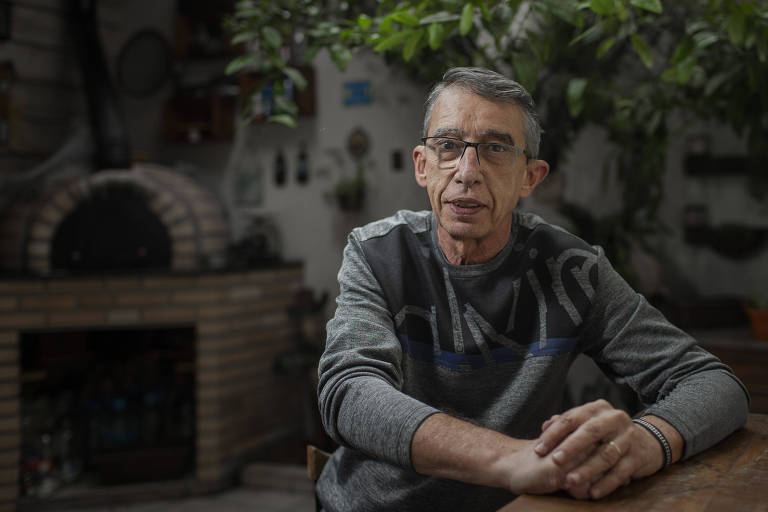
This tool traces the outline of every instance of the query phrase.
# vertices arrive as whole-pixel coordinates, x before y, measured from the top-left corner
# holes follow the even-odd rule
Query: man
[[[341,446],[326,466],[316,488],[324,510],[495,510],[521,493],[545,493],[563,489],[578,498],[600,498],[632,480],[652,474],[668,464],[707,449],[746,422],[747,392],[728,368],[669,323],[618,276],[600,250],[533,215],[515,211],[519,198],[529,196],[548,173],[548,163],[537,159],[540,131],[532,97],[517,83],[489,70],[460,68],[449,70],[427,99],[423,143],[413,150],[416,181],[429,195],[432,212],[404,212],[353,231],[344,252],[336,314],[328,325],[327,345],[319,366],[319,402],[325,429]],[[579,352],[592,357],[608,376],[633,388],[646,406],[640,424],[602,400],[559,413],[568,369]]]

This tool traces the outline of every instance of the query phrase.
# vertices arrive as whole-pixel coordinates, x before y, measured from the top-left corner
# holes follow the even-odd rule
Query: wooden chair
[[[309,479],[316,483],[326,463],[332,455],[312,445],[307,445],[306,449],[307,463],[307,472]],[[316,512],[319,512],[321,509],[317,494],[315,490],[315,508]]]

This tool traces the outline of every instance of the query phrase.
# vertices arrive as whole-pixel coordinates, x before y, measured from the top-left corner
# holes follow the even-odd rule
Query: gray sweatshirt
[[[316,489],[325,511],[495,510],[515,497],[507,491],[421,475],[412,469],[410,449],[413,435],[425,418],[440,411],[516,438],[536,439],[543,421],[562,410],[566,373],[578,353],[589,355],[616,382],[629,385],[651,413],[671,423],[685,439],[684,459],[708,448],[745,423],[748,409],[748,393],[730,369],[669,322],[615,272],[601,250],[532,214],[516,213],[508,243],[498,255],[484,264],[460,266],[449,264],[437,242],[436,221],[432,213],[402,211],[391,217],[354,230],[349,237],[339,275],[340,293],[334,318],[328,323],[326,348],[319,365],[319,407],[326,432],[341,445],[324,469]]]

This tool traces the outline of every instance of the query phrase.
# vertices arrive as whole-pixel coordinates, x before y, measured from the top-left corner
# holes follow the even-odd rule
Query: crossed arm
[[[441,413],[430,416],[418,428],[412,440],[411,455],[414,468],[417,472],[483,485],[506,488],[516,494],[552,492],[563,489],[578,499],[601,498],[633,480],[653,474],[664,466],[664,457],[660,444],[647,430],[633,423],[625,412],[615,409],[607,401],[599,400],[572,409],[560,415],[554,416],[543,424],[541,436],[535,440],[515,439]],[[652,423],[665,435],[671,446],[673,462],[682,457],[684,440],[673,426],[662,419],[647,415],[646,420]]]

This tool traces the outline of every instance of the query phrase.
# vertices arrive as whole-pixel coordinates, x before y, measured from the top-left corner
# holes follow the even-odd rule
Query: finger
[[[543,423],[541,429],[542,432],[546,431],[549,426],[560,416],[558,415],[554,415]]]
[[[624,457],[592,485],[589,492],[590,497],[594,499],[599,499],[613,492],[620,487],[628,484],[631,480],[631,476],[634,470],[635,465],[631,457]]]
[[[630,447],[624,443],[625,448],[623,448],[620,440],[614,440],[610,442],[601,444],[597,449],[592,452],[591,456],[572,470],[566,476],[566,483],[573,488],[595,481],[617,464]]]
[[[545,423],[546,427],[543,431],[535,448],[536,453],[541,456],[547,455],[553,448],[557,446],[570,434],[576,430],[585,422],[595,414],[594,409],[603,405],[596,402],[592,402],[572,409],[560,415],[556,415],[551,418]]]
[[[553,459],[560,464],[565,464],[577,454],[585,450],[591,450],[594,445],[606,440],[612,440],[625,430],[626,425],[631,423],[626,413],[615,409],[601,411],[583,423],[574,431],[570,433],[554,448]],[[539,438],[547,443],[547,434],[558,426],[554,424]],[[620,446],[629,446],[626,442]]]

